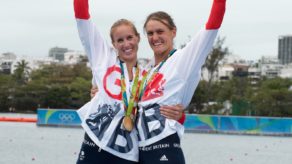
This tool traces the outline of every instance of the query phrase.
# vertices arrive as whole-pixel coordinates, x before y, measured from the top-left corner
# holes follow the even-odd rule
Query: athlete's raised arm
[[[111,59],[116,57],[116,55],[111,55],[113,51],[112,46],[108,44],[102,35],[93,23],[92,23],[89,12],[89,4],[88,0],[74,0],[74,9],[77,26],[80,39],[88,57],[90,64],[92,69],[95,69],[100,68],[106,65],[110,62],[114,62],[115,61]]]
[[[176,69],[185,74],[181,74],[182,78],[188,81],[189,85],[185,88],[188,92],[185,92],[182,103],[185,107],[190,103],[192,96],[200,80],[201,76],[200,71],[202,66],[205,62],[208,55],[212,48],[213,44],[223,20],[225,12],[226,0],[213,0],[211,11],[207,22],[203,28],[203,29],[198,32],[196,36],[192,38],[190,42],[181,50],[182,55],[180,55]]]
[[[219,29],[222,23],[225,11],[226,0],[213,0],[213,3],[210,15],[208,20],[206,24],[206,29],[209,30],[215,29]]]

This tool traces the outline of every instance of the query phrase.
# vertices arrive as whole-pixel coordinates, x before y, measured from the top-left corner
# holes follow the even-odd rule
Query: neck
[[[155,64],[154,62],[155,66],[165,59],[166,59],[168,55],[159,55],[155,54]]]
[[[154,55],[155,57],[154,56],[155,60],[155,66],[164,60],[168,58],[168,56],[173,48],[169,50],[162,54],[156,54]]]
[[[127,61],[120,59],[121,60],[124,62],[125,62],[127,69],[128,74],[129,76],[129,80],[133,80],[133,75],[132,70],[134,66],[135,68],[136,63],[137,65],[137,60],[136,59],[131,61]]]
[[[133,71],[132,71],[134,66],[136,65],[136,60],[135,63],[126,63],[127,69],[129,76],[129,80],[133,80]]]

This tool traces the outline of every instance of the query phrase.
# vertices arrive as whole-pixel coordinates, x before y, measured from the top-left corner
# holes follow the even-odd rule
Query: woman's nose
[[[157,40],[159,38],[158,34],[154,33],[152,36],[153,41],[154,40]]]

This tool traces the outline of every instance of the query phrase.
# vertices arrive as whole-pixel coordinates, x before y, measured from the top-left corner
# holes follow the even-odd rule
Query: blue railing
[[[235,116],[230,116],[208,115],[188,115],[184,124],[186,130],[191,131],[209,132],[224,133],[246,134],[269,135],[292,135],[292,118],[265,117],[257,117]]]
[[[186,114],[186,120],[184,124],[187,131],[200,132],[226,133],[243,134],[269,135],[285,135],[292,136],[292,118],[265,117],[257,117],[235,116],[206,115]],[[68,126],[80,126],[81,122],[76,110],[61,109],[38,109],[37,116],[38,120],[36,125],[45,125]]]

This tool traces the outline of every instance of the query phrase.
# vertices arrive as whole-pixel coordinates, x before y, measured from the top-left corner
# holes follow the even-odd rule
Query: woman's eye
[[[153,32],[147,32],[148,37],[149,36],[152,36],[153,34]]]
[[[132,40],[133,38],[133,36],[130,36],[129,35],[128,40]]]
[[[161,34],[165,31],[162,30],[159,30],[158,29],[157,34]]]
[[[123,39],[118,39],[117,42],[119,43],[123,42]]]

